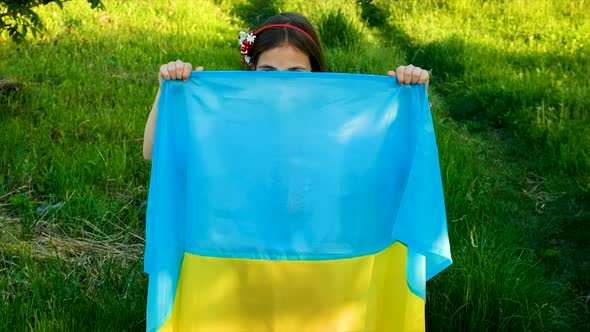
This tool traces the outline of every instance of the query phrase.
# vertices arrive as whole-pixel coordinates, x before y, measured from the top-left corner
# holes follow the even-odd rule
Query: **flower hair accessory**
[[[242,58],[241,62],[250,65],[251,63],[251,56],[250,56],[252,48],[254,47],[254,42],[256,38],[255,34],[251,32],[245,33],[247,32],[241,31],[239,34],[239,38],[240,52],[242,56]]]
[[[319,46],[319,43],[307,32],[303,29],[290,24],[278,23],[280,24],[270,24],[262,27],[254,32],[247,32],[241,31],[238,36],[239,40],[240,52],[242,56],[241,62],[246,64],[251,65],[251,57],[252,51],[254,47],[254,43],[258,34],[265,30],[270,28],[281,27],[287,28],[299,31],[312,41]]]

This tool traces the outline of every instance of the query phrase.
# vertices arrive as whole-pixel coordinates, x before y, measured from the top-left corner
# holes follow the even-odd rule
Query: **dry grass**
[[[93,232],[85,231],[82,237],[73,238],[60,231],[56,224],[41,220],[37,221],[34,226],[32,239],[22,240],[19,236],[22,232],[22,225],[17,218],[0,217],[0,252],[9,253],[18,253],[24,251],[28,251],[32,257],[37,259],[56,258],[71,262],[86,262],[98,257],[125,262],[134,262],[141,259],[144,247],[142,243],[124,243],[122,239],[129,238],[128,230],[123,230],[118,234],[108,236],[100,231],[89,221],[82,221],[93,227]],[[143,239],[137,235],[132,233],[133,238]]]

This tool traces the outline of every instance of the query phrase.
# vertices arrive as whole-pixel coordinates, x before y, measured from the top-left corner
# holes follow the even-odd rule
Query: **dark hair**
[[[289,24],[304,30],[314,39],[312,40],[299,30],[286,27],[273,27],[262,31],[257,35],[251,55],[253,67],[255,67],[261,54],[266,51],[285,44],[293,46],[308,55],[313,72],[322,72],[326,71],[326,67],[322,47],[317,32],[305,16],[295,13],[287,13],[279,14],[271,17],[255,30],[271,24]]]

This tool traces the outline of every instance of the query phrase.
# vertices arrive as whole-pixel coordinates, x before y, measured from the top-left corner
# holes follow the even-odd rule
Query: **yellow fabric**
[[[207,257],[185,254],[173,310],[169,319],[159,331],[232,332],[370,332],[425,331],[424,300],[409,291],[406,279],[406,264],[407,248],[399,242],[378,254],[348,259],[311,261],[281,261]]]

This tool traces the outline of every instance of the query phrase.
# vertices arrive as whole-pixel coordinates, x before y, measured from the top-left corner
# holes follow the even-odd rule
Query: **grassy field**
[[[0,331],[144,331],[147,277],[142,271],[144,221],[150,165],[141,158],[143,127],[157,89],[157,74],[160,64],[181,58],[209,69],[242,69],[236,43],[237,31],[254,26],[267,16],[286,10],[303,12],[317,26],[325,46],[330,70],[383,74],[401,64],[411,63],[432,70],[431,98],[439,146],[454,264],[428,284],[426,323],[430,331],[590,331],[590,94],[589,83],[590,2],[581,0],[481,1],[454,0],[392,1],[216,0],[126,1],[105,1],[106,11],[92,11],[84,1],[67,2],[62,11],[54,4],[40,9],[47,31],[23,44],[13,44],[5,35],[0,38],[0,273]]]

